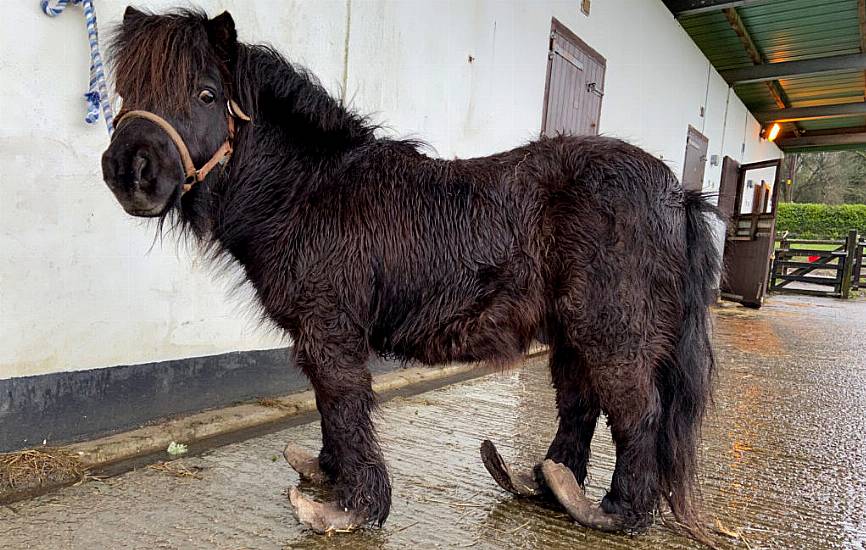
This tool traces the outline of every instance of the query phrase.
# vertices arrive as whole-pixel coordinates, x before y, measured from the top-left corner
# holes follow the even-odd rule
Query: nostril
[[[142,175],[144,171],[148,164],[148,161],[146,157],[140,153],[137,153],[133,158],[132,164],[133,180],[133,184],[138,187],[140,187],[142,183]]]

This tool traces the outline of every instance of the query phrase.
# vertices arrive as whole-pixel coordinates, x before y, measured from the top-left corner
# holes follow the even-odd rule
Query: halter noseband
[[[184,140],[176,130],[167,120],[152,112],[142,110],[122,111],[115,119],[116,124],[119,128],[121,121],[133,118],[141,118],[152,122],[161,128],[174,143],[180,156],[184,171],[185,177],[182,187],[182,193],[188,192],[196,183],[201,182],[214,167],[225,159],[229,158],[233,150],[232,144],[235,133],[235,118],[249,122],[251,118],[242,111],[234,100],[228,100],[227,105],[227,117],[228,135],[226,139],[208,161],[199,168],[196,168]]]

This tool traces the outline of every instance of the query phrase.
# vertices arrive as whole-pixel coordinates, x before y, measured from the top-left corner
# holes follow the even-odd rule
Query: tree
[[[783,190],[782,199],[789,202],[835,204],[866,204],[866,151],[837,151],[835,152],[800,153],[787,156],[786,167],[794,174],[792,188]]]

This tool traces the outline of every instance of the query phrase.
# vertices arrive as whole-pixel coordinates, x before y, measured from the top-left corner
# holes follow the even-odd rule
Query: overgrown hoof
[[[626,527],[617,515],[607,513],[597,504],[587,498],[584,491],[579,485],[572,471],[566,466],[548,459],[543,462],[541,469],[547,485],[559,502],[576,522],[585,527],[606,532],[622,532]]]
[[[321,485],[327,483],[328,479],[327,476],[321,468],[318,457],[299,446],[289,443],[283,451],[283,456],[292,468],[300,475],[302,479]]]
[[[298,521],[317,533],[328,535],[341,532],[351,532],[363,526],[368,521],[365,515],[352,510],[346,510],[340,507],[335,503],[320,503],[304,497],[296,487],[292,487],[289,492],[289,498]]]
[[[493,443],[488,440],[484,440],[481,445],[480,453],[482,461],[487,470],[500,487],[515,495],[525,497],[534,497],[543,495],[543,489],[536,480],[532,472],[513,472],[504,461]]]

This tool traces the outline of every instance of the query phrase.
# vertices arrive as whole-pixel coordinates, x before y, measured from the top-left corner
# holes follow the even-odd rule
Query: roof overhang
[[[785,151],[793,151],[866,148],[866,0],[662,0],[755,117],[766,127],[778,121],[783,129],[776,143]]]

